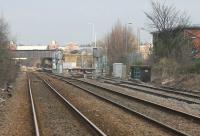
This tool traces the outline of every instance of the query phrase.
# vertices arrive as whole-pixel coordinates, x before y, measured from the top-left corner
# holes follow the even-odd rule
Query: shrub
[[[192,67],[188,68],[188,72],[191,73],[196,73],[200,74],[200,61],[196,61],[198,62],[194,62],[191,66]]]
[[[162,79],[167,78],[173,78],[178,72],[180,67],[178,63],[175,61],[171,59],[163,58],[159,60],[159,62],[153,65],[153,72],[159,75]]]

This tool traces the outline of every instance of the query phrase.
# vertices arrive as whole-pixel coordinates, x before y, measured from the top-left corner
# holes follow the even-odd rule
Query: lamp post
[[[130,22],[128,23],[126,23],[125,28],[125,40],[126,44],[125,42],[126,48],[126,53],[128,57],[128,36],[127,32],[128,28],[128,25],[133,24]]]
[[[124,52],[126,52],[127,64],[129,63],[129,59],[128,50],[128,25],[134,24],[131,22],[128,23],[126,23],[125,26],[125,44],[126,48],[125,46],[126,51]]]
[[[89,22],[89,23],[87,24],[92,26],[92,35],[91,46],[93,41],[94,42],[95,42],[95,47],[96,45],[96,39],[95,41],[96,38],[95,34],[96,36],[95,32],[95,28],[94,23]]]
[[[137,27],[137,40],[138,50],[139,50],[141,40],[140,42],[140,29],[143,30],[142,28]]]
[[[136,50],[135,54],[136,52],[135,58],[136,56],[135,60],[137,63],[138,59],[139,55],[138,57],[139,53],[140,47],[140,41],[141,43],[140,38],[140,30],[146,30],[144,28],[136,27],[138,29],[136,30],[137,36],[136,34],[137,38],[136,41],[137,39],[137,45]],[[128,56],[128,44],[127,31],[127,26],[131,24],[134,24],[130,22],[131,23],[127,23],[126,26],[126,50]]]
[[[89,23],[87,24],[92,26],[92,39],[91,44],[91,46],[93,41],[94,43],[95,49],[96,47],[96,35],[95,30],[94,23],[89,22]],[[96,66],[96,62],[94,56],[93,52],[94,54],[94,49],[92,46],[92,68],[96,68],[94,69],[98,68]],[[96,71],[95,72],[96,74]]]
[[[96,42],[97,37],[96,39],[97,36],[97,33],[95,31],[94,37],[95,49],[97,47]]]

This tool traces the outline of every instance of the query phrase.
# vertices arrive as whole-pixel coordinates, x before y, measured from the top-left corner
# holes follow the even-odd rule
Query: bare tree
[[[182,72],[188,69],[188,65],[189,67],[192,62],[191,59],[193,58],[191,57],[192,51],[192,41],[189,36],[185,36],[184,29],[190,26],[190,17],[184,12],[179,10],[175,7],[172,5],[168,5],[164,2],[156,1],[152,1],[151,4],[152,10],[149,12],[145,12],[145,14],[149,22],[148,21],[148,26],[151,31],[152,31],[153,37],[153,41],[152,60],[154,61],[153,70],[154,74],[158,74],[157,76],[164,80],[167,78],[172,78]]]
[[[112,31],[106,35],[103,41],[101,44],[104,49],[104,53],[105,53],[107,57],[108,64],[111,68],[113,63],[123,63],[127,65],[127,69],[131,63],[129,58],[129,54],[131,54],[137,47],[137,42],[136,37],[133,33],[131,29],[132,28],[127,28],[127,26],[123,26],[119,20],[112,29]]]
[[[161,32],[166,31],[170,31],[177,28],[178,27],[184,27],[190,24],[190,18],[185,12],[181,12],[181,11],[176,9],[173,5],[170,6],[166,5],[165,1],[164,3],[163,3],[156,1],[151,1],[152,11],[150,12],[145,12],[145,14],[149,20],[149,26],[152,30],[153,27],[153,31],[157,31]]]
[[[184,35],[183,29],[190,24],[190,18],[186,13],[176,9],[173,5],[169,6],[164,2],[165,3],[163,3],[156,1],[152,1],[151,4],[152,8],[152,12],[145,12],[146,17],[149,19],[149,27],[153,33],[153,55],[155,60],[159,60],[159,59],[164,57],[168,58],[177,59],[178,61],[185,60],[184,56],[185,57],[189,57],[188,52],[188,51],[191,52],[191,44],[188,44],[190,40],[187,36],[186,38]]]

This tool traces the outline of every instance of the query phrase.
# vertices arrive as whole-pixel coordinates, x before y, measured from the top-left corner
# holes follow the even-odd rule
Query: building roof
[[[190,27],[185,27],[182,29],[189,29],[194,30],[195,29],[196,30],[200,30],[200,26],[188,26]]]
[[[183,30],[187,30],[185,29],[190,30],[200,30],[200,26],[198,25],[195,25],[191,26],[186,26],[180,29],[181,30],[182,29]],[[153,34],[157,34],[163,32],[161,31],[162,32],[156,31],[150,33]],[[174,27],[173,31],[176,30],[179,28],[177,26],[177,29],[175,28]],[[167,30],[166,29],[166,31],[167,31]],[[170,30],[169,29],[169,31],[170,31]]]

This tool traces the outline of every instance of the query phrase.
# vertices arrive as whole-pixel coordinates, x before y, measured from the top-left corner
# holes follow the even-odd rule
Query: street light
[[[136,27],[137,29],[137,42],[136,55],[136,61],[138,61],[139,50],[140,48],[140,29],[143,30],[144,30],[144,28]],[[127,31],[127,26],[134,23],[130,22],[130,23],[126,23],[126,47],[127,57],[128,55],[128,44]]]
[[[97,36],[97,33],[95,31],[94,39],[95,45],[95,49],[97,47],[96,42],[97,37],[96,39]]]
[[[130,22],[128,23],[126,23],[125,28],[126,33],[125,31],[125,36],[126,44],[125,42],[126,46],[126,52],[128,56],[128,42],[127,33],[127,29],[128,25],[133,24]]]
[[[95,47],[96,45],[96,39],[95,41],[96,38],[95,34],[96,36],[95,31],[94,23],[89,22],[89,23],[87,24],[92,26],[92,37],[91,46],[93,41],[94,42],[95,42]]]
[[[92,26],[92,37],[91,46],[93,41],[95,45],[94,45],[96,49],[96,35],[95,30],[94,23],[89,22],[89,23],[87,24]],[[94,52],[93,48],[94,49],[93,47],[92,50],[92,55],[93,53],[92,57],[93,56],[92,59],[92,68],[93,66],[96,70],[96,64],[94,58],[94,54],[93,54]]]

